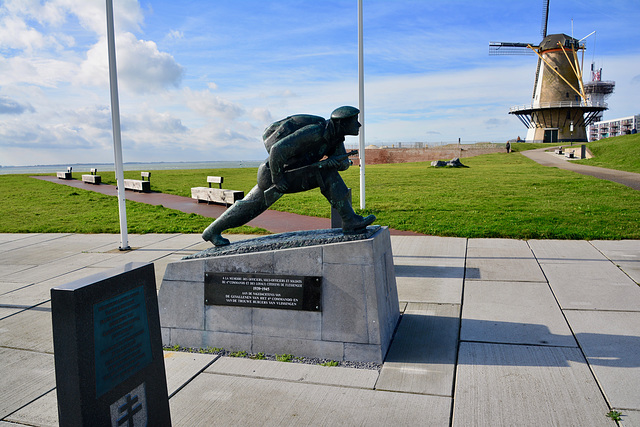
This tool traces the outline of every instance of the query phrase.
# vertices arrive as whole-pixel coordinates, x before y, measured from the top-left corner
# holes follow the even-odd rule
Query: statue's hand
[[[341,171],[347,170],[353,163],[350,159],[349,160],[348,158],[341,161],[338,167],[338,170]]]
[[[330,157],[322,162],[322,167],[325,168],[338,169],[340,166],[342,162],[332,157]]]

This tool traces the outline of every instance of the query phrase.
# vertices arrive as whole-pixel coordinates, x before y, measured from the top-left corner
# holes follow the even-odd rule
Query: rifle
[[[308,169],[310,174],[314,169],[322,169],[328,162],[329,159],[334,160],[341,161],[350,157],[358,154],[358,150],[353,150],[344,154],[333,156],[329,158],[298,168],[285,171],[285,173],[299,173],[304,170]],[[267,205],[269,206],[279,199],[284,193],[279,192],[274,184],[266,190],[264,190],[264,194]]]

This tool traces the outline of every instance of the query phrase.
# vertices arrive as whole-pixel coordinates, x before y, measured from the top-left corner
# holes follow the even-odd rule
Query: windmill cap
[[[359,109],[349,106],[343,106],[334,110],[331,115],[331,119],[344,119],[356,116],[360,113]]]
[[[550,50],[553,49],[557,49],[559,44],[568,49],[574,48],[576,50],[580,48],[578,40],[565,34],[553,34],[546,36],[540,44],[540,51]]]

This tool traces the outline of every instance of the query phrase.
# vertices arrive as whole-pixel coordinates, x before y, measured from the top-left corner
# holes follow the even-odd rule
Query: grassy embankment
[[[608,138],[592,142],[587,145],[595,157],[589,159],[574,161],[577,163],[631,172],[640,173],[640,134],[627,135]]]
[[[518,154],[499,153],[462,159],[469,169],[430,168],[428,163],[411,163],[367,166],[367,208],[362,214],[373,213],[378,217],[377,224],[434,235],[472,237],[587,239],[640,239],[640,193],[618,184],[558,169],[543,167]],[[0,176],[0,196],[4,202],[0,210],[0,232],[79,232],[84,233],[119,232],[116,198],[28,178],[22,175]],[[192,186],[205,186],[207,175],[223,175],[226,188],[248,192],[255,183],[256,168],[241,169],[152,171],[152,190],[187,196]],[[200,216],[127,201],[129,229],[130,233],[163,232],[201,232],[211,220]],[[274,205],[273,209],[317,216],[329,217],[329,206],[317,189],[309,192],[285,196]],[[353,167],[341,174],[347,185],[353,189],[354,206],[359,204],[359,168]],[[113,173],[101,173],[103,182],[114,182]],[[124,177],[139,178],[139,172],[126,172]],[[74,178],[80,179],[80,173],[74,173]],[[240,231],[254,231],[247,227]]]

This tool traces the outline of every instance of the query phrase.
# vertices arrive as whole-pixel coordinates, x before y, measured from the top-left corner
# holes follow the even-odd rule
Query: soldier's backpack
[[[263,134],[263,139],[267,152],[270,153],[271,148],[276,142],[281,140],[287,136],[304,127],[310,125],[324,125],[326,122],[324,118],[312,115],[304,115],[293,115],[274,123],[267,127]]]

